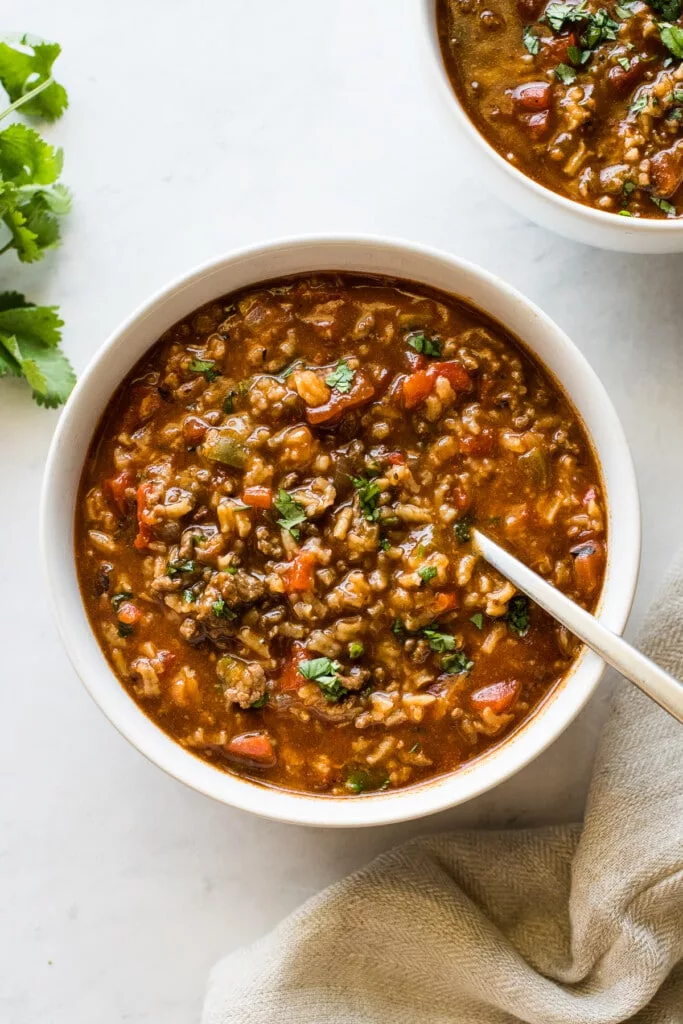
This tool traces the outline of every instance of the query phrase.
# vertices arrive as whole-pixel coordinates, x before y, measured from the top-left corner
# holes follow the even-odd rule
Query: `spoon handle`
[[[602,625],[595,617],[566,596],[480,531],[472,529],[472,539],[475,547],[485,560],[607,662],[654,700],[677,720],[683,724],[683,684],[677,680],[621,638]]]

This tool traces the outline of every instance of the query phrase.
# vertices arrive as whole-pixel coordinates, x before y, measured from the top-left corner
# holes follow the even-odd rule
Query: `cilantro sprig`
[[[220,370],[217,369],[215,361],[211,360],[193,359],[189,365],[189,370],[194,373],[202,375],[208,383],[214,382],[220,375]]]
[[[75,382],[75,374],[68,360],[59,347],[63,322],[56,307],[42,307],[31,304],[19,292],[0,293],[0,377],[7,376],[23,377],[31,389],[33,397],[38,404],[50,408],[55,408],[66,400]]]
[[[59,218],[68,212],[71,202],[68,190],[59,180],[63,161],[62,152],[49,144],[32,128],[22,123],[13,123],[0,132],[0,254],[14,249],[19,260],[26,263],[35,262],[60,242]],[[15,291],[0,294],[0,376],[24,377],[37,403],[47,407],[56,407],[66,400],[75,383],[75,373],[60,348],[62,322],[57,307],[37,306]],[[60,46],[25,34],[15,43],[0,40],[0,82],[10,102],[3,110],[0,101],[0,120],[18,112],[29,117],[54,121],[62,114],[68,103],[66,91],[53,77],[52,67],[60,52]]]
[[[407,337],[408,345],[414,349],[417,353],[436,358],[441,358],[442,352],[441,341],[437,338],[431,337],[422,332],[416,332]]]

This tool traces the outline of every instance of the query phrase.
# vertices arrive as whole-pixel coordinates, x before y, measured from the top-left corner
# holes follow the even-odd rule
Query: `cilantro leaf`
[[[216,363],[212,360],[207,360],[195,359],[190,363],[188,368],[192,372],[203,375],[208,384],[214,382],[220,374],[220,370],[216,369]]]
[[[470,621],[474,624],[476,628],[480,631],[483,629],[483,614],[479,612],[474,614],[470,617]]]
[[[632,16],[634,12],[635,0],[629,0],[615,6],[615,12],[620,19],[626,20]]]
[[[565,63],[561,63],[553,70],[556,76],[564,85],[569,85],[576,81],[577,75],[576,71],[571,67]]]
[[[5,224],[7,240],[0,240],[0,253],[14,247],[21,262],[32,262],[42,257],[46,249],[59,244],[59,228],[57,217],[66,213],[70,207],[69,191],[57,181],[62,168],[62,153],[48,144],[33,130],[22,124],[14,124],[0,133],[0,218]]]
[[[249,709],[260,709],[264,707],[268,702],[270,698],[270,694],[268,690],[266,690],[261,697],[258,698],[249,705]]]
[[[346,360],[340,359],[337,364],[336,368],[326,377],[325,382],[329,387],[336,390],[340,393],[344,394],[349,392],[351,388],[351,383],[355,375],[355,371],[351,370]]]
[[[456,645],[456,640],[452,635],[441,632],[433,628],[424,628],[422,631],[424,637],[428,640],[431,650],[437,653],[443,653],[454,650]]]
[[[414,349],[417,353],[437,358],[440,358],[442,354],[441,343],[439,339],[430,337],[422,332],[418,332],[407,337],[408,345]]]
[[[335,703],[347,695],[348,691],[342,684],[337,674],[341,667],[338,661],[333,661],[326,657],[318,658],[301,662],[298,667],[299,673],[305,678],[316,683],[320,688],[326,700],[331,703]]]
[[[34,399],[41,405],[53,408],[65,402],[75,383],[75,375],[69,362],[59,347],[63,322],[60,318],[57,307],[40,307],[30,304],[21,294],[9,292],[0,294],[0,376],[11,375],[24,378],[32,389]]]
[[[122,604],[130,599],[134,596],[132,592],[128,591],[121,591],[111,597],[110,602],[115,612],[117,613]]]
[[[289,532],[294,539],[298,539],[300,534],[299,525],[306,521],[306,516],[303,506],[292,498],[285,489],[280,488],[278,492],[278,497],[274,499],[273,504],[282,517],[276,523]]]
[[[646,94],[642,94],[637,97],[629,107],[629,113],[635,115],[636,115],[643,111],[648,105],[648,97]]]
[[[359,497],[360,506],[364,516],[369,521],[376,521],[379,517],[380,511],[378,505],[379,498],[382,492],[378,484],[373,480],[365,476],[351,478],[353,485],[357,492]]]
[[[539,54],[540,46],[540,41],[537,35],[531,26],[527,25],[523,30],[522,37],[523,43],[528,52],[533,55]]]
[[[235,612],[226,605],[224,599],[221,597],[212,604],[212,613],[217,618],[224,618],[228,620],[234,620],[237,616]]]
[[[68,104],[68,97],[65,89],[52,78],[52,66],[62,50],[59,44],[24,34],[16,45],[0,41],[0,81],[13,104],[21,105],[23,112],[27,115],[53,121],[60,117]],[[31,98],[25,98],[30,93],[35,93]]]
[[[417,571],[422,583],[421,585],[426,585],[439,574],[436,567],[432,566],[422,566]]]
[[[370,769],[366,767],[356,766],[348,766],[344,786],[354,794],[373,791],[382,791],[388,788],[390,781],[385,769],[381,768]]]
[[[352,660],[356,660],[363,656],[365,649],[363,644],[357,641],[353,641],[349,643],[348,652],[349,656]]]
[[[662,16],[666,22],[672,22],[677,21],[681,13],[681,0],[645,0],[648,6],[656,13]]]
[[[505,618],[511,631],[520,637],[525,636],[528,631],[530,622],[529,607],[529,599],[524,595],[519,595],[512,597],[508,603],[508,607]]]
[[[444,657],[441,662],[441,666],[444,672],[448,674],[467,674],[474,666],[474,662],[466,655],[464,651],[457,651]]]
[[[172,579],[177,579],[183,574],[192,574],[196,572],[198,567],[195,561],[187,559],[177,559],[167,563],[166,575]]]
[[[668,23],[658,23],[659,30],[661,41],[674,56],[679,59],[683,59],[683,29],[676,25]]]
[[[677,216],[677,208],[672,204],[666,200],[650,194],[650,198],[653,203],[670,217],[674,217]]]
[[[561,3],[552,3],[548,5],[543,20],[547,21],[554,32],[560,32],[566,23],[575,23],[585,20],[588,16],[585,1],[579,4]]]

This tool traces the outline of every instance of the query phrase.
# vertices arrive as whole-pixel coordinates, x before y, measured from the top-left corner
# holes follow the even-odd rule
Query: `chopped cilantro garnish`
[[[111,597],[111,604],[115,612],[117,613],[122,603],[134,597],[132,592],[125,591],[121,591]]]
[[[528,25],[523,28],[522,37],[523,43],[528,52],[533,55],[538,54],[540,47],[540,41],[538,37],[531,26]]]
[[[444,657],[441,662],[441,666],[444,672],[448,674],[464,674],[469,672],[474,666],[474,662],[466,655],[464,651],[457,651]]]
[[[650,194],[650,199],[655,205],[669,216],[677,216],[677,210],[675,206],[666,200]]]
[[[355,794],[374,791],[383,791],[389,786],[390,782],[388,775],[384,769],[371,769],[364,767],[356,766],[352,766],[347,769],[344,784],[346,788]]]
[[[673,55],[678,59],[683,59],[683,29],[676,25],[666,22],[658,23],[658,27],[661,41]]]
[[[548,23],[554,32],[560,32],[566,23],[575,23],[585,20],[589,15],[587,11],[585,2],[577,4],[563,3],[552,3],[548,5],[543,19]]]
[[[261,709],[268,703],[270,695],[267,689],[262,696],[253,702],[249,705],[250,709]]]
[[[454,529],[456,539],[460,543],[467,543],[471,538],[471,519],[466,516],[456,522]]]
[[[316,683],[320,688],[326,700],[331,703],[335,703],[347,695],[348,691],[342,684],[337,673],[341,667],[338,661],[333,661],[326,657],[322,657],[305,661],[299,663],[298,670],[303,677]]]
[[[428,640],[431,650],[437,653],[445,653],[454,650],[456,645],[455,637],[449,634],[441,632],[433,628],[426,628],[422,630],[423,636]]]
[[[436,358],[440,358],[442,354],[441,343],[439,339],[430,337],[422,332],[418,332],[407,337],[408,343],[417,353]]]
[[[204,376],[205,380],[209,383],[214,382],[221,372],[216,368],[215,362],[211,360],[206,360],[194,359],[189,366],[190,371]]]
[[[197,596],[193,590],[189,589],[185,589],[182,595],[185,603],[192,603],[196,602]]]
[[[306,515],[303,506],[292,498],[285,489],[280,488],[278,492],[278,497],[274,499],[273,504],[282,517],[276,521],[279,525],[290,533],[294,539],[298,539],[300,534],[298,526],[306,520]]]
[[[427,584],[438,575],[438,571],[436,567],[432,566],[422,566],[417,571],[423,585]]]
[[[470,621],[474,624],[477,629],[481,631],[483,628],[483,613],[476,613],[470,617]]]
[[[528,631],[530,622],[529,607],[529,599],[524,595],[519,594],[510,599],[505,617],[509,628],[512,632],[521,637],[525,636]]]
[[[223,598],[221,597],[212,604],[212,612],[215,617],[220,618],[232,619],[236,618],[236,613],[227,606]]]
[[[198,567],[195,561],[187,559],[177,559],[168,563],[166,574],[169,578],[174,579],[178,578],[182,574],[190,574],[196,572]]]
[[[635,0],[632,2],[626,2],[616,5],[615,10],[616,15],[622,20],[626,20],[632,16],[634,12]]]
[[[389,540],[385,537],[380,539],[379,546],[381,550],[385,552],[389,550],[392,546]]]
[[[646,0],[647,5],[656,13],[662,16],[666,22],[672,22],[677,21],[681,13],[681,0]]]
[[[355,371],[351,370],[346,360],[340,359],[337,364],[336,368],[325,378],[325,383],[331,388],[341,393],[348,393],[351,388],[351,383],[355,375]]]
[[[364,645],[359,642],[351,642],[348,648],[349,656],[352,660],[356,660],[362,657],[365,652]]]
[[[402,638],[404,637],[406,631],[405,626],[402,620],[398,618],[395,618],[392,624],[391,630],[397,637]]]
[[[617,58],[617,63],[626,71],[630,71],[630,62],[628,58],[622,56]]]
[[[365,476],[351,478],[354,487],[358,493],[361,510],[365,518],[369,521],[376,521],[379,517],[380,512],[378,507],[378,503],[381,492],[379,485],[373,480]]]
[[[644,110],[648,105],[648,99],[647,95],[642,94],[637,97],[629,107],[629,114],[638,114]]]
[[[227,414],[232,414],[234,411],[234,400],[237,394],[234,390],[230,390],[226,396],[223,402],[223,412]]]
[[[133,625],[120,622],[117,622],[117,629],[118,635],[122,638],[129,637],[133,633],[134,629]]]
[[[577,76],[576,71],[571,67],[564,63],[560,63],[554,70],[556,76],[563,84],[568,85],[572,84],[576,80]]]

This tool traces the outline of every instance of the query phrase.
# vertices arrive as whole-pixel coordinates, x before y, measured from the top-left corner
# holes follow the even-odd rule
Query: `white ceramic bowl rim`
[[[436,12],[437,0],[422,0],[423,23],[442,88],[447,93],[446,99],[457,117],[461,128],[477,147],[484,150],[487,155],[499,169],[540,198],[551,202],[571,216],[625,233],[655,234],[680,233],[683,229],[683,217],[673,219],[627,217],[594,208],[575,201],[541,184],[506,160],[469,118],[451,84],[442,55],[437,31]]]
[[[206,263],[162,289],[113,332],[82,375],[61,417],[48,455],[41,502],[40,539],[49,595],[58,626],[73,664],[88,691],[116,728],[149,759],[185,784],[224,803],[281,821],[324,826],[357,826],[388,823],[423,816],[463,802],[491,788],[531,761],[561,733],[590,697],[604,668],[600,659],[584,650],[572,669],[525,725],[491,752],[467,764],[458,772],[411,788],[364,797],[328,798],[262,786],[216,769],[179,746],[141,711],[111,671],[88,623],[80,595],[73,556],[74,509],[80,474],[92,434],[115,387],[166,328],[205,303],[240,288],[284,275],[329,270],[352,271],[406,278],[460,296],[488,313],[521,338],[563,384],[593,437],[606,485],[610,517],[607,570],[599,614],[602,622],[619,633],[626,622],[636,584],[640,546],[640,520],[635,475],[622,429],[604,388],[580,352],[541,310],[490,273],[452,255],[403,241],[376,237],[323,236],[288,239],[257,245]]]

